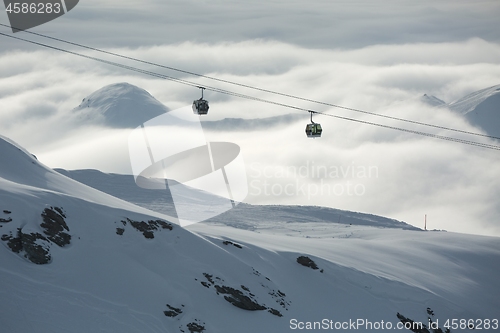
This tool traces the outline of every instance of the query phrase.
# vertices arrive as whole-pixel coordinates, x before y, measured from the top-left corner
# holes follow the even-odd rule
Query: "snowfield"
[[[398,314],[428,324],[428,316],[443,329],[447,320],[473,319],[475,324],[498,326],[500,303],[499,265],[500,261],[500,242],[498,238],[434,231],[422,231],[398,221],[369,215],[307,207],[283,207],[282,215],[279,206],[241,206],[239,213],[182,228],[171,218],[176,212],[147,210],[148,193],[126,187],[127,202],[77,182],[40,164],[32,155],[6,138],[0,138],[0,191],[0,261],[0,328],[4,332],[288,332],[307,329],[334,330],[336,326],[356,322],[358,331],[372,331],[384,323],[384,331],[397,329]],[[246,221],[245,209],[250,210],[254,220]],[[142,199],[142,208],[132,203]],[[473,331],[468,329],[451,329],[464,332]],[[48,261],[40,265],[33,261]]]

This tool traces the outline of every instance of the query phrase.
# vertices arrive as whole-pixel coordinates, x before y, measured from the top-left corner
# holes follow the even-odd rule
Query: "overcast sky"
[[[417,98],[426,93],[451,102],[471,92],[500,83],[500,1],[490,1],[201,1],[197,0],[159,1],[82,1],[69,13],[32,31],[211,76],[355,108],[477,132],[478,130],[447,110],[430,108],[420,103]],[[327,118],[318,118],[325,130],[323,137],[313,141],[305,138],[304,129],[309,117],[305,113],[304,121],[266,131],[206,133],[211,139],[236,142],[241,146],[249,178],[250,194],[246,200],[250,203],[319,205],[389,216],[421,227],[426,213],[430,227],[453,231],[500,235],[500,177],[498,152]],[[184,106],[200,93],[196,89],[142,75],[0,36],[0,134],[11,138],[32,152],[51,167],[100,169],[107,172],[130,172],[126,143],[128,131],[112,130],[76,122],[71,111],[85,97],[107,84],[127,82],[143,88],[172,110]],[[207,92],[211,105],[209,121],[227,117],[259,118],[285,114],[292,110]],[[421,128],[269,95],[191,77],[184,77],[195,82],[344,116],[447,135],[455,134],[434,129]],[[65,48],[69,46],[22,33],[14,35]],[[326,168],[329,174],[318,178],[311,173]],[[2,10],[0,23],[8,24],[7,14]],[[274,186],[274,193],[265,194],[265,185]],[[122,63],[152,69],[144,65],[113,59]],[[175,72],[154,68],[164,74],[178,76]],[[301,167],[307,168],[307,174],[293,174]],[[278,192],[287,186],[293,195]],[[86,50],[88,55],[112,59]],[[348,195],[348,187],[359,192]],[[0,28],[0,32],[11,33],[8,28]],[[487,140],[466,137],[483,142],[495,143]]]
[[[178,43],[187,41],[212,43],[226,41],[237,42],[254,39],[270,39],[307,47],[327,49],[338,48],[357,48],[370,45],[430,42],[454,42],[476,37],[489,41],[499,41],[498,20],[500,5],[499,1],[435,0],[332,1],[266,0],[223,0],[211,1],[189,0],[153,0],[145,1],[125,0],[105,1],[81,0],[77,7],[61,18],[39,27],[35,31],[99,46],[132,47]],[[5,12],[0,21],[7,22]]]

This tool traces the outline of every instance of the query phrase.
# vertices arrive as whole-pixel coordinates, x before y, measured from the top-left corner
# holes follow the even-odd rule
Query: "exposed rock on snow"
[[[427,308],[427,313],[431,316],[427,317],[429,325],[426,325],[420,322],[416,322],[413,320],[402,315],[398,312],[396,315],[399,320],[411,331],[417,333],[449,333],[451,332],[449,328],[445,330],[438,327],[439,322],[435,322],[432,318],[434,315],[433,311],[429,308]],[[474,329],[473,325],[472,327],[469,329]]]
[[[50,241],[61,247],[70,244],[71,236],[63,230],[70,231],[64,219],[66,217],[63,212],[62,209],[57,207],[53,208],[51,207],[50,209],[46,208],[41,215],[43,219],[43,223],[41,225],[42,228],[44,228],[44,233]]]
[[[4,234],[1,238],[3,241],[7,241],[9,247],[14,253],[18,253],[24,252],[24,257],[36,264],[48,264],[51,260],[51,256],[49,252],[49,248],[48,241],[45,237],[38,233],[23,233],[21,228],[18,228],[15,238],[12,234],[8,235]]]
[[[264,310],[267,308],[259,304],[255,301],[249,296],[245,295],[243,291],[227,286],[214,285],[214,286],[218,294],[219,293],[225,295],[224,299],[233,305],[239,308],[252,311],[259,310]]]
[[[195,322],[191,322],[186,325],[190,332],[191,333],[201,333],[205,331],[205,327],[202,325]]]
[[[127,222],[135,229],[143,233],[144,237],[150,239],[154,238],[154,232],[163,229],[173,230],[173,225],[164,221],[160,220],[149,220],[148,222],[142,221],[135,221],[128,218],[127,217],[126,221],[122,220],[123,225],[126,226]],[[117,228],[117,234],[122,235],[125,229],[122,228]],[[123,229],[123,231],[119,231],[119,229]]]
[[[12,222],[12,217],[9,217],[5,219],[0,217],[0,222],[3,223],[7,223]],[[4,210],[4,213],[7,214],[7,213],[5,213],[6,211]],[[9,214],[10,214],[10,212],[8,213]]]
[[[213,278],[213,275],[207,273],[203,273],[207,281],[201,281],[201,283],[204,287],[209,288],[213,286],[217,295],[224,294],[224,299],[236,307],[244,310],[253,311],[257,311],[268,310],[268,312],[278,317],[282,317],[281,312],[271,307],[266,306],[265,304],[259,304],[254,293],[252,293],[248,287],[241,285],[241,289],[235,288],[230,286],[224,285],[224,280],[218,277]],[[286,295],[280,291],[273,290],[261,282],[261,287],[268,289],[268,294],[272,296],[278,304],[282,306],[285,310],[289,304],[285,299]],[[260,277],[261,275],[253,274]],[[267,277],[266,280],[270,281]]]
[[[309,267],[315,270],[319,269],[315,262],[313,260],[306,256],[301,256],[297,258],[297,263],[298,263],[304,266]]]
[[[49,264],[52,258],[50,254],[50,245],[53,243],[60,247],[70,244],[71,236],[63,230],[70,231],[64,219],[65,216],[61,208],[54,207],[44,209],[42,213],[42,222],[40,226],[43,230],[45,236],[37,232],[23,232],[23,228],[18,228],[15,236],[12,232],[2,235],[1,240],[6,241],[9,248],[15,253],[19,254],[23,253],[25,258],[36,264]]]
[[[242,246],[239,244],[235,243],[231,241],[226,241],[228,240],[222,242],[224,243],[222,244],[227,245],[233,245],[233,246],[238,248],[241,249],[242,249]]]
[[[174,307],[168,304],[165,305],[170,309],[168,311],[164,311],[164,314],[168,317],[177,317],[178,315],[183,313],[183,311],[179,308]]]

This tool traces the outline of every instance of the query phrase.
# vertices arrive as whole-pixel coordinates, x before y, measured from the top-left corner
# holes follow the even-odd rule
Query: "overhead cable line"
[[[24,30],[24,32],[45,38],[94,51],[149,65],[203,78],[250,89],[268,93],[317,104],[332,107],[365,114],[378,117],[410,123],[425,126],[461,133],[500,140],[500,137],[492,136],[480,133],[473,132],[437,125],[412,120],[386,115],[380,114],[363,110],[315,100],[298,96],[262,88],[252,86],[232,81],[209,76],[156,63],[108,51],[93,47],[38,33]],[[11,26],[0,23],[1,26],[21,30]]]
[[[188,81],[149,71],[140,69],[135,67],[129,66],[106,60],[63,49],[61,48],[38,42],[30,40],[25,39],[20,37],[10,35],[0,32],[0,35],[19,40],[29,43],[45,47],[51,49],[74,55],[96,61],[110,65],[133,71],[160,78],[195,87],[199,87],[199,85]]]
[[[232,96],[256,101],[279,106],[305,112],[309,112],[336,118],[380,127],[439,139],[449,141],[500,151],[500,146],[493,145],[467,140],[439,135],[392,126],[366,121],[335,115],[317,111],[311,110],[305,108],[279,102],[272,101],[239,93],[232,92],[219,88],[204,86],[206,90],[212,91]],[[149,71],[98,58],[82,54],[46,44],[3,33],[0,32],[0,35],[15,39],[40,46],[77,56],[96,61],[121,68],[163,79],[190,86],[200,88],[200,85],[196,83]]]

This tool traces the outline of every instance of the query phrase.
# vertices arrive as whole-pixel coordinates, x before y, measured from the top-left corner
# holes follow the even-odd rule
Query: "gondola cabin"
[[[198,99],[200,100],[194,100],[192,105],[193,113],[196,114],[201,115],[205,115],[208,113],[209,107],[208,101],[207,101],[203,99]]]
[[[307,126],[305,130],[307,137],[312,138],[316,138],[321,137],[322,129],[321,125],[318,123],[313,123],[305,125]]]
[[[203,99],[203,91],[206,89],[203,87],[197,87],[201,89],[201,98],[197,100],[194,100],[192,105],[193,113],[199,115],[205,115],[208,113],[209,107],[208,101]]]

